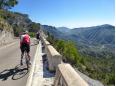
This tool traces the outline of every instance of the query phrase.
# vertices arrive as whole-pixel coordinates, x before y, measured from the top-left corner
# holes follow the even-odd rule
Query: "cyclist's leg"
[[[24,52],[24,46],[22,44],[21,49],[21,58],[20,65],[23,65],[22,58],[23,60]]]
[[[22,62],[24,54],[25,53],[22,53],[21,62],[20,60],[20,65],[23,65],[23,60]]]
[[[24,50],[21,54],[21,59],[22,61],[24,54]]]
[[[27,45],[27,51],[26,49],[27,53],[27,57],[29,58],[27,58],[29,62],[29,64],[31,64],[30,61],[31,57],[30,56],[30,45]]]

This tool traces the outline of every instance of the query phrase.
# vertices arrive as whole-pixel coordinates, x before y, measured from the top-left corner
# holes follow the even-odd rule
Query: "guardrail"
[[[62,62],[62,55],[59,54],[53,46],[51,46],[49,42],[43,37],[41,37],[42,40],[44,44],[45,48],[45,53],[46,53],[48,58],[49,70],[52,71],[56,71],[56,69],[59,63],[60,65]]]
[[[88,83],[83,80],[80,76],[74,69],[70,64],[66,64],[62,62],[62,57],[56,50],[53,46],[51,46],[49,42],[43,37],[41,37],[41,41],[42,40],[45,47],[45,51],[46,53],[48,58],[49,68],[50,71],[56,71],[56,78],[55,76],[54,86],[89,86]]]
[[[64,64],[59,64],[57,70],[56,71],[56,75],[54,83],[54,86],[89,86],[80,76],[73,68],[70,64],[68,64],[62,63]]]

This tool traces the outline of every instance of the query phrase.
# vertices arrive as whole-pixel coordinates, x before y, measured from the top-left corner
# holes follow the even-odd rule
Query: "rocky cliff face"
[[[0,10],[0,16],[5,20],[12,26],[14,33],[15,36],[19,36],[19,33],[24,31],[27,30],[30,32],[34,32],[35,33],[39,30],[40,26],[40,23],[36,23],[31,21],[31,18],[30,20],[27,14],[24,14],[16,12],[8,11],[4,10]]]
[[[10,24],[5,21],[4,19],[0,18],[0,46],[3,45],[4,45],[13,41],[13,36],[14,38],[13,34],[13,30]]]

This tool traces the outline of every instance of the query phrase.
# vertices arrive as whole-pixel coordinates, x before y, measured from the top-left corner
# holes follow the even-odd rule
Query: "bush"
[[[71,63],[71,64],[75,64],[80,62],[80,56],[76,47],[74,43],[70,41],[59,40],[54,38],[54,37],[49,34],[48,39],[48,40],[57,50],[59,52],[63,55],[63,59],[65,59],[65,61]]]
[[[29,32],[30,37],[35,37],[37,35],[33,32]]]

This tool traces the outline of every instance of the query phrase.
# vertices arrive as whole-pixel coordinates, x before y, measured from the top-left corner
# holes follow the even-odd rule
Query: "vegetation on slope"
[[[28,30],[29,31],[31,36],[34,36],[34,33],[38,31],[40,28],[40,24],[38,23],[33,22],[29,19],[27,14],[23,14],[15,12],[9,11],[7,10],[10,9],[16,5],[18,4],[18,0],[0,0],[0,16],[1,20],[0,18],[1,25],[0,23],[2,29],[3,29],[5,25],[3,25],[3,23],[6,24],[5,22],[7,22],[7,25],[11,25],[13,29],[14,33],[15,36],[19,36],[21,32],[26,31],[24,30]]]
[[[11,25],[6,21],[2,18],[0,16],[0,30],[6,30],[12,32],[13,30]]]
[[[8,11],[4,10],[1,9],[0,12],[0,17],[9,23],[13,28],[14,34],[15,36],[19,36],[20,33],[26,30],[27,30],[32,33],[33,31],[33,34],[37,32],[40,28],[40,24],[38,23],[33,22],[29,19],[27,14],[23,14],[15,12]]]

